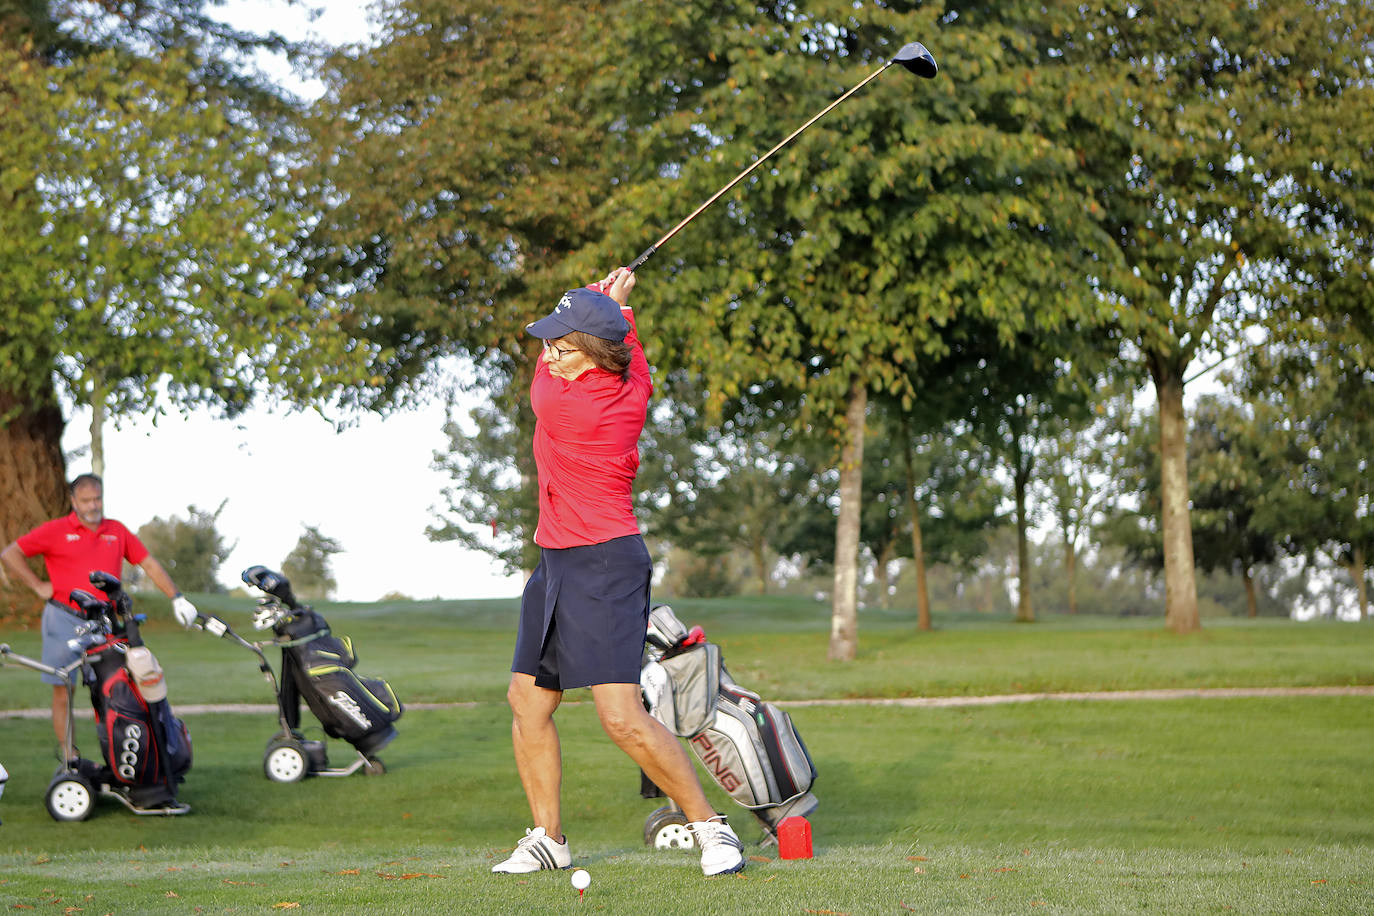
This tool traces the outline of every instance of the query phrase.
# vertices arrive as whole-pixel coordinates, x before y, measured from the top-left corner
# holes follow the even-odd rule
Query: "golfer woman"
[[[561,820],[561,749],[553,716],[565,690],[589,686],[604,731],[684,812],[701,853],[701,869],[706,876],[735,873],[745,866],[740,840],[708,802],[686,752],[671,733],[647,713],[640,698],[639,672],[647,624],[651,562],[632,509],[632,486],[639,464],[638,442],[653,384],[627,301],[636,279],[633,273],[621,267],[597,284],[565,293],[552,314],[527,326],[528,333],[543,340],[543,353],[530,390],[536,421],[533,445],[539,483],[539,519],[534,541],[541,547],[541,559],[524,590],[508,698],[512,710],[514,757],[535,825],[493,872],[518,873],[570,867],[571,855]]]

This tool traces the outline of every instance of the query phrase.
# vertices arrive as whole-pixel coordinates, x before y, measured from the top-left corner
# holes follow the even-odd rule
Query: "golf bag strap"
[[[331,635],[331,631],[327,628],[315,632],[306,636],[292,640],[282,641],[278,640],[267,644],[280,648],[291,648],[306,644],[321,638]]]

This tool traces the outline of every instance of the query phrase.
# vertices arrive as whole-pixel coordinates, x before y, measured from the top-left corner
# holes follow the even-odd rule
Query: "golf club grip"
[[[628,265],[627,270],[633,273],[647,261],[657,250],[657,246],[651,245],[644,251],[633,261]]]

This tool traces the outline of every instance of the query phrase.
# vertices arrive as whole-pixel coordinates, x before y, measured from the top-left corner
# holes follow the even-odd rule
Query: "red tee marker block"
[[[791,816],[783,820],[779,825],[777,833],[779,856],[783,859],[797,859],[812,858],[812,840],[811,825],[806,818],[799,816]]]

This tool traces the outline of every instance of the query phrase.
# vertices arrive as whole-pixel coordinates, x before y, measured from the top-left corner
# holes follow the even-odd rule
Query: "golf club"
[[[635,271],[647,261],[657,250],[718,199],[729,191],[778,151],[793,140],[809,127],[895,63],[920,77],[928,79],[933,78],[938,71],[937,64],[931,53],[920,42],[912,42],[905,45],[890,59],[780,142],[713,195],[637,257],[628,267],[631,272]]]

